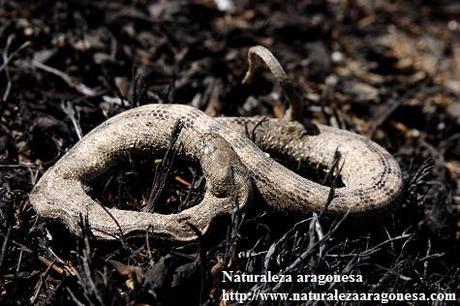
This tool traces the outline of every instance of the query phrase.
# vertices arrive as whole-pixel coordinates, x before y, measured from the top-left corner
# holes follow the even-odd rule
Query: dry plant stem
[[[73,79],[72,77],[65,73],[57,69],[36,61],[34,61],[33,64],[35,67],[55,75],[59,77],[65,82],[72,88],[73,88],[78,92],[86,96],[94,96],[97,94],[95,90],[89,87],[82,83],[80,83]]]
[[[301,120],[303,108],[302,99],[296,92],[293,84],[292,84],[282,66],[276,58],[269,50],[262,46],[254,46],[249,49],[248,54],[248,69],[242,83],[247,84],[251,82],[257,69],[263,64],[268,68],[276,80],[280,85],[289,103],[289,107],[285,113],[284,120],[291,121],[297,120],[297,121]]]

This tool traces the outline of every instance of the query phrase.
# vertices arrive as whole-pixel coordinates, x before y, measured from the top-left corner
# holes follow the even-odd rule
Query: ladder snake
[[[88,133],[53,166],[43,175],[30,194],[30,201],[40,216],[63,221],[73,233],[80,233],[79,221],[81,215],[87,215],[92,229],[97,238],[112,239],[121,233],[134,234],[150,229],[154,234],[167,239],[188,241],[196,238],[196,229],[205,232],[214,218],[245,207],[256,190],[266,204],[275,212],[300,215],[323,210],[328,202],[327,212],[338,214],[348,213],[358,218],[381,214],[391,209],[400,197],[403,187],[403,177],[398,163],[385,149],[369,139],[348,131],[317,124],[317,133],[310,133],[297,119],[300,107],[284,72],[270,52],[262,47],[250,48],[250,68],[245,80],[252,78],[254,62],[261,60],[268,66],[280,83],[291,105],[284,119],[253,117],[210,117],[201,111],[190,106],[177,104],[150,104],[128,110],[109,119]],[[125,162],[128,156],[133,153],[159,157],[168,147],[172,134],[179,121],[183,127],[179,136],[180,146],[178,150],[179,155],[199,163],[206,179],[206,192],[201,202],[176,214],[165,214],[104,208],[85,192],[85,187],[117,164]],[[337,151],[341,154],[340,174],[344,187],[334,188],[332,197],[330,188],[298,175],[277,162],[268,155],[273,153],[295,161],[306,163],[311,167],[330,168]]]

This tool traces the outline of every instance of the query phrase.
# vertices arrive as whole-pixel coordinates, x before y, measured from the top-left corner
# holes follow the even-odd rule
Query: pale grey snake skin
[[[186,240],[194,235],[186,220],[205,232],[205,218],[213,216],[215,207],[235,205],[233,188],[237,188],[239,205],[242,209],[250,198],[252,181],[267,204],[275,210],[287,213],[303,214],[321,210],[327,202],[330,189],[300,176],[274,161],[263,150],[278,151],[291,158],[313,165],[331,165],[336,149],[341,153],[344,163],[341,174],[345,187],[336,189],[335,196],[327,210],[333,213],[346,213],[349,209],[351,215],[369,216],[391,208],[402,191],[403,181],[399,166],[392,156],[380,146],[370,140],[347,131],[319,125],[320,134],[312,136],[306,134],[303,126],[296,122],[287,122],[275,119],[260,122],[262,118],[211,118],[193,107],[182,105],[163,105],[156,104],[142,106],[122,113],[106,121],[87,135],[50,169],[45,173],[30,195],[31,202],[40,215],[64,221],[73,232],[80,232],[77,223],[79,214],[89,214],[91,226],[102,239],[119,233],[119,228],[109,215],[85,193],[83,185],[88,184],[130,153],[139,152],[160,156],[168,146],[171,134],[177,120],[183,121],[184,127],[181,133],[182,154],[193,160],[199,160],[207,179],[207,192],[202,203],[178,214],[183,214],[183,223],[170,221],[177,215],[165,215],[110,209],[111,214],[116,218],[124,234],[146,230],[149,226],[156,225],[151,231],[178,240]],[[251,132],[254,128],[255,143],[245,137],[246,129]]]
[[[327,169],[332,164],[336,150],[340,152],[343,164],[340,174],[345,187],[335,189],[333,198],[326,211],[335,214],[349,213],[358,218],[370,218],[388,211],[395,205],[403,190],[403,178],[399,165],[387,151],[369,139],[347,131],[318,124],[319,133],[311,136],[299,122],[276,119],[263,120],[259,117],[228,117],[212,118],[192,106],[169,104],[151,104],[128,110],[107,120],[85,136],[51,168],[47,170],[30,194],[30,201],[39,215],[64,222],[73,233],[80,234],[81,230],[78,224],[81,215],[88,216],[90,226],[96,237],[103,239],[114,239],[122,233],[128,235],[149,231],[161,238],[185,241],[196,239],[196,233],[190,225],[205,233],[212,219],[237,209],[242,209],[250,202],[255,187],[265,203],[275,212],[303,215],[323,210],[328,200],[331,189],[302,177],[273,160],[266,152],[275,152],[290,159],[306,163],[313,167],[320,166]],[[191,160],[198,161],[206,178],[206,191],[202,202],[177,214],[163,214],[103,208],[85,192],[85,187],[119,163],[124,163],[132,153],[161,157],[169,145],[172,132],[178,120],[184,125],[179,137],[181,145],[178,154]],[[252,141],[247,136],[248,130]]]

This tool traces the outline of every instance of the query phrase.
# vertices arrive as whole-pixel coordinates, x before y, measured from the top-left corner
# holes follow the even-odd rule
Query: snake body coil
[[[253,183],[265,202],[275,211],[287,214],[304,214],[325,209],[329,212],[339,214],[348,213],[358,217],[378,214],[390,209],[402,192],[403,180],[399,165],[388,152],[370,140],[350,132],[321,125],[317,126],[318,132],[311,136],[298,121],[302,114],[302,101],[280,64],[270,51],[260,45],[249,49],[248,56],[249,68],[243,82],[250,82],[260,62],[267,66],[281,86],[290,106],[283,119],[266,119],[259,117],[212,118],[191,106],[155,104],[139,107],[117,115],[103,123],[88,134],[51,168],[43,176],[30,194],[30,200],[39,215],[63,221],[72,231],[78,234],[80,216],[87,216],[94,233],[99,238],[112,239],[121,234],[131,234],[148,230],[161,237],[176,240],[190,240],[196,238],[196,229],[205,232],[214,218],[242,208],[251,200]],[[181,146],[178,154],[200,163],[206,178],[206,191],[202,202],[177,214],[164,215],[156,213],[109,209],[103,207],[86,194],[85,187],[117,164],[125,162],[134,153],[158,157],[167,150],[172,132],[176,130],[178,121],[184,126],[180,135]],[[345,186],[334,190],[297,175],[274,160],[266,153],[272,153],[294,161],[303,162],[314,168],[330,169],[337,151],[342,159],[340,175]]]
[[[355,216],[368,216],[390,209],[402,192],[403,180],[399,166],[392,156],[380,146],[368,139],[344,130],[318,125],[319,133],[310,136],[299,122],[274,119],[262,120],[258,117],[212,118],[193,107],[182,105],[151,104],[132,109],[111,118],[90,132],[50,169],[43,176],[30,194],[30,201],[41,216],[62,220],[74,233],[79,233],[78,221],[80,214],[88,216],[89,222],[97,237],[107,239],[115,238],[121,231],[125,234],[145,231],[148,227],[155,234],[176,240],[189,240],[197,237],[188,223],[205,232],[208,227],[210,220],[223,213],[228,213],[236,207],[243,208],[250,200],[253,182],[262,198],[273,210],[291,214],[304,214],[324,209],[330,195],[330,188],[301,177],[270,158],[266,152],[277,152],[281,155],[313,166],[330,167],[336,151],[340,152],[343,161],[341,176],[345,186],[336,189],[327,211],[333,213],[344,213],[348,211]],[[184,127],[180,135],[181,148],[178,154],[199,162],[206,178],[206,193],[202,202],[177,214],[164,215],[152,213],[103,208],[85,193],[84,187],[118,163],[122,162],[132,153],[158,155],[165,151],[170,141],[170,137],[177,121],[181,121]],[[246,135],[250,131],[251,141]]]

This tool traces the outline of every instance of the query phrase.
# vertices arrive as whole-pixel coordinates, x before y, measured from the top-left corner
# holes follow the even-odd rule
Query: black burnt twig
[[[153,213],[160,195],[166,183],[167,177],[170,172],[177,153],[177,142],[178,142],[180,133],[184,126],[182,122],[178,120],[175,125],[172,131],[171,135],[171,139],[167,149],[160,164],[156,167],[155,175],[150,193],[146,204],[142,210],[148,212]]]

